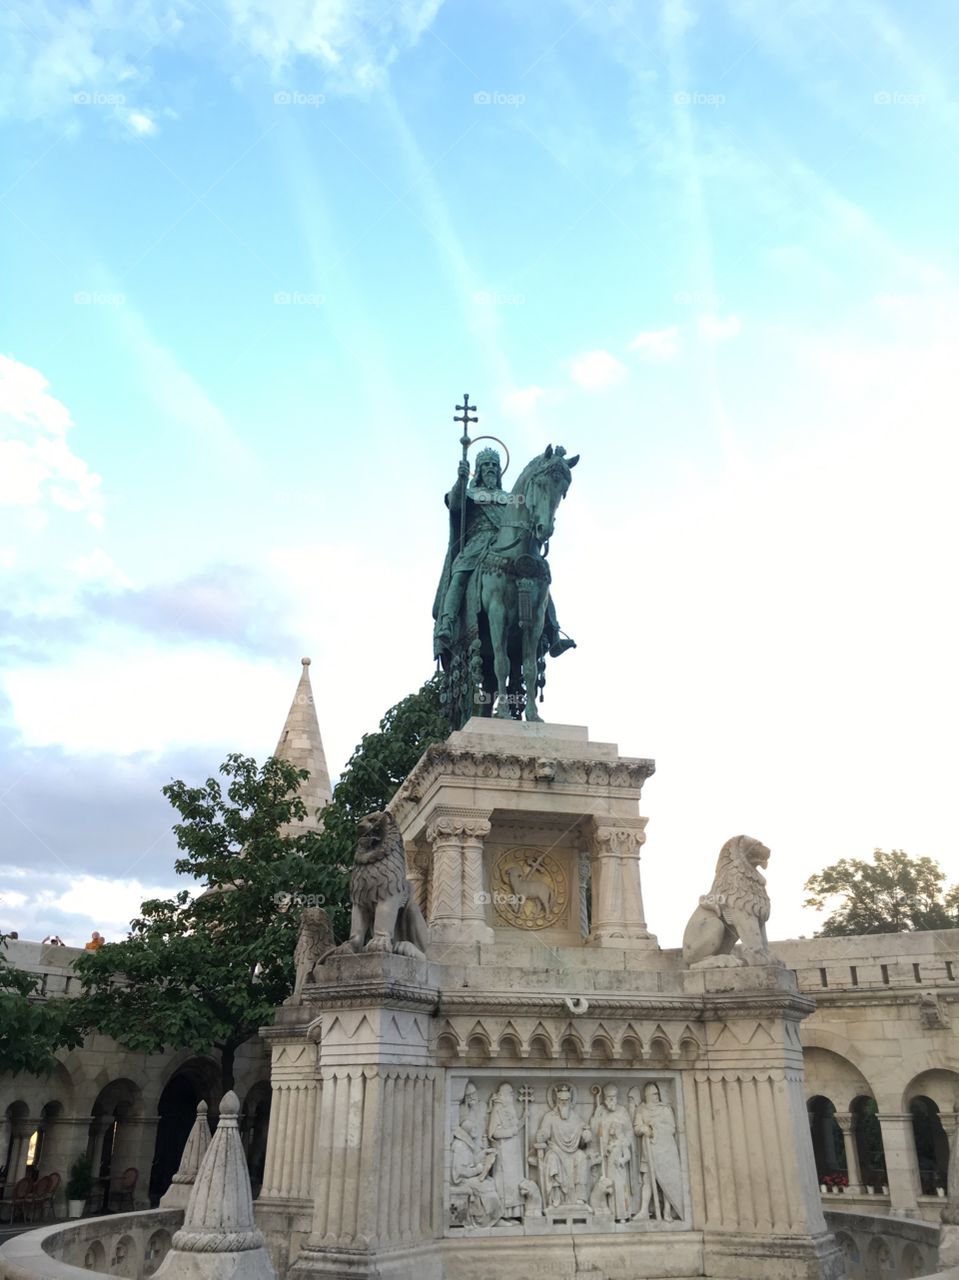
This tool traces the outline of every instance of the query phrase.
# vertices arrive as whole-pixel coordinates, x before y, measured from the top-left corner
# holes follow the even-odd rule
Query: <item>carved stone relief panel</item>
[[[518,1235],[578,1232],[637,1232],[691,1229],[691,1217],[680,1077],[670,1072],[529,1071],[518,1075],[483,1069],[449,1072],[447,1078],[446,1162],[444,1184],[446,1234]]]

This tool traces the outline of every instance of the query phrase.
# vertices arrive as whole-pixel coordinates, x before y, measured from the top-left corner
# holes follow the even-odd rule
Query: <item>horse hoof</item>
[[[542,722],[542,717],[534,710],[527,710],[525,718],[526,718],[527,722]]]

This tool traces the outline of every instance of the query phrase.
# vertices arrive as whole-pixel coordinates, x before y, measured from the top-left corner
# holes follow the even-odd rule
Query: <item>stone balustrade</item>
[[[825,1216],[827,1225],[834,1234],[843,1252],[848,1280],[910,1280],[935,1276],[939,1280],[959,1280],[959,1270],[937,1273],[937,1260],[939,1228],[934,1224],[878,1215],[826,1211]]]
[[[144,1280],[155,1273],[169,1250],[173,1235],[183,1221],[183,1210],[149,1210],[125,1214],[115,1214],[51,1225],[15,1236],[0,1248],[0,1280],[80,1280],[93,1274],[121,1276],[129,1280]]]

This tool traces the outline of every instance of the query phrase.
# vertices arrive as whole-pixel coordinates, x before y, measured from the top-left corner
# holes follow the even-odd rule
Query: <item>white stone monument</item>
[[[698,901],[691,891],[687,954],[661,951],[646,924],[639,864],[646,823],[638,804],[653,762],[621,757],[613,744],[591,743],[584,728],[476,719],[427,751],[391,803],[383,843],[403,838],[410,891],[429,927],[426,957],[397,953],[381,936],[359,953],[345,947],[328,956],[264,1035],[272,1046],[274,1091],[265,1180],[256,1212],[281,1276],[393,1280],[542,1280],[587,1275],[596,1280],[711,1276],[737,1280],[834,1280],[844,1273],[841,1258],[822,1216],[803,1095],[799,1024],[814,1006],[765,946],[766,895],[761,871],[770,851],[743,836],[724,844],[712,892]],[[407,892],[390,884],[393,908]]]

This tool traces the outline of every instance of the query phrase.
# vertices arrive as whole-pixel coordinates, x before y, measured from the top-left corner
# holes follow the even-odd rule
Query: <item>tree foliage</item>
[[[81,1039],[74,1027],[67,1000],[43,998],[38,976],[15,967],[3,953],[6,948],[6,937],[0,934],[0,1074],[25,1072],[39,1076],[48,1072],[56,1065],[55,1049],[75,1047]]]
[[[810,877],[804,885],[809,896],[803,905],[822,911],[839,899],[820,931],[818,936],[834,936],[959,928],[959,885],[944,891],[945,872],[929,857],[912,858],[901,850],[884,851],[876,848],[871,862],[855,859],[843,859]]]
[[[323,811],[322,855],[330,864],[350,866],[355,845],[357,824],[368,813],[384,809],[428,746],[447,737],[451,729],[441,706],[439,681],[434,677],[389,710],[381,721],[377,732],[364,735],[350,758],[334,791],[331,804]],[[334,922],[338,939],[348,936],[348,908]]]
[[[231,754],[220,768],[226,788],[214,777],[198,788],[176,780],[163,789],[182,819],[174,828],[181,856],[175,870],[199,883],[201,892],[180,891],[174,898],[144,902],[127,939],[86,954],[76,962],[84,993],[75,1002],[80,1027],[107,1033],[130,1049],[155,1053],[170,1048],[220,1051],[224,1088],[232,1087],[234,1055],[241,1044],[273,1019],[276,1007],[290,994],[293,980],[293,955],[302,905],[325,905],[339,939],[348,933],[349,881],[357,822],[363,815],[386,804],[429,743],[447,735],[435,680],[388,711],[377,733],[365,735],[350,760],[323,815],[323,831],[289,834],[284,824],[308,816],[297,789],[308,774],[272,757],[260,768],[253,759]]]

